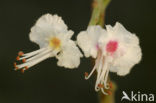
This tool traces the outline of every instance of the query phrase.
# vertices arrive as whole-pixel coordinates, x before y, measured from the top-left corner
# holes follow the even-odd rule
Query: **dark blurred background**
[[[92,63],[91,65],[90,59],[81,59],[81,64],[78,69],[72,70],[64,69],[66,68],[57,67],[57,60],[53,58],[48,59],[33,67],[28,70],[23,74],[19,71],[13,71],[13,64],[17,55],[18,51],[22,50],[25,52],[29,52],[38,49],[38,45],[31,43],[28,36],[31,27],[40,16],[46,13],[59,14],[57,15],[61,16],[70,29],[76,32],[73,38],[75,41],[76,34],[82,30],[86,30],[91,14],[91,0],[0,0],[0,64],[0,103],[98,103],[98,98],[97,93],[94,91],[95,77],[94,75],[89,81],[84,80],[84,72],[90,72],[92,68]],[[110,4],[107,9],[106,16],[106,24],[114,25],[116,21],[120,22],[130,31],[136,33],[140,40],[140,44],[142,48],[143,56],[141,63],[135,66],[132,70],[130,74],[124,77],[120,77],[113,73],[110,73],[112,79],[118,86],[115,99],[116,103],[120,103],[121,98],[123,90],[127,92],[135,91],[136,93],[139,91],[142,93],[156,93],[156,68],[155,64],[156,54],[156,42],[155,44],[156,38],[156,4],[155,0],[113,0]]]

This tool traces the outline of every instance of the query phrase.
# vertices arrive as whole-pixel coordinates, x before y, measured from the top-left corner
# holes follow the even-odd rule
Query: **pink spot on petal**
[[[107,43],[106,47],[106,51],[110,53],[113,53],[117,50],[118,46],[118,42],[116,41],[111,40]]]
[[[96,49],[99,50],[99,46],[100,45],[96,44]]]

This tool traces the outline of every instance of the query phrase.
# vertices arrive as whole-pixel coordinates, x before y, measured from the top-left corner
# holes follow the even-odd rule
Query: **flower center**
[[[112,41],[112,40],[108,42],[106,46],[106,51],[110,53],[114,53],[116,51],[118,47],[118,42],[116,41]]]
[[[49,45],[55,49],[58,48],[60,48],[61,44],[61,42],[58,38],[54,37],[49,41]]]

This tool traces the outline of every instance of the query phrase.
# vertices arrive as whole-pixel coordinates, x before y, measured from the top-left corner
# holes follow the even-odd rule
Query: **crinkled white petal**
[[[70,40],[71,41],[68,41],[64,47],[63,46],[62,50],[58,56],[57,55],[58,63],[57,61],[58,66],[63,66],[63,67],[72,69],[73,68],[77,68],[79,66],[80,62],[80,57],[82,57],[82,55],[78,48],[74,42]]]
[[[69,30],[68,32],[66,24],[64,22],[61,17],[60,17],[56,15],[46,14],[42,16],[37,20],[37,21],[35,25],[31,28],[31,31],[29,35],[31,41],[32,41],[40,45],[40,47],[43,47],[48,45],[48,42],[49,38],[56,36],[59,34],[62,35],[66,35],[66,36],[69,40],[73,34],[73,31]]]
[[[78,34],[77,38],[77,42],[79,46],[83,51],[86,57],[93,56],[91,57],[96,58],[97,54],[97,49],[98,41],[100,36],[105,33],[105,30],[103,29],[99,26],[89,26],[86,31],[83,31]]]
[[[129,73],[132,68],[134,65],[139,63],[141,59],[142,56],[141,49],[139,46],[136,46],[129,48],[125,54],[125,55],[119,58],[116,58],[115,61],[110,70],[112,72],[117,72],[117,74],[123,76]]]
[[[134,34],[131,33],[124,28],[121,24],[117,22],[115,26],[114,27],[108,26],[106,26],[107,30],[107,35],[108,33],[109,37],[104,39],[112,40],[110,39],[117,40],[119,44],[118,43],[118,48],[114,55],[117,57],[114,57],[114,61],[112,67],[111,66],[110,71],[115,72],[117,72],[118,75],[125,75],[129,73],[132,68],[135,64],[139,63],[140,59],[141,61],[142,54],[141,49],[139,45],[139,41],[138,37]],[[106,45],[105,43],[104,45]]]

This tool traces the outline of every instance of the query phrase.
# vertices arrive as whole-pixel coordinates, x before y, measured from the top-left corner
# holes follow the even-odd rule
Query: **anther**
[[[28,66],[25,66],[25,70],[28,70]]]
[[[25,69],[21,69],[21,73],[24,73]]]
[[[22,61],[24,64],[26,61],[25,57]]]
[[[113,84],[112,86],[112,82],[109,82],[109,87],[112,88]]]
[[[86,71],[85,73],[85,77],[88,77],[88,73]]]
[[[14,67],[16,67],[17,63],[16,65],[16,61],[14,64]]]
[[[19,55],[18,57],[17,55],[16,60],[19,61],[20,59]]]
[[[108,95],[112,95],[112,92],[111,91],[107,91]]]
[[[102,84],[98,84],[99,89],[100,88],[103,88],[105,86]]]
[[[16,70],[20,69],[16,66],[15,69]]]
[[[18,70],[18,67],[15,65],[17,65],[15,61],[14,66],[15,70]]]
[[[20,56],[23,56],[24,53],[21,51],[17,54]]]

